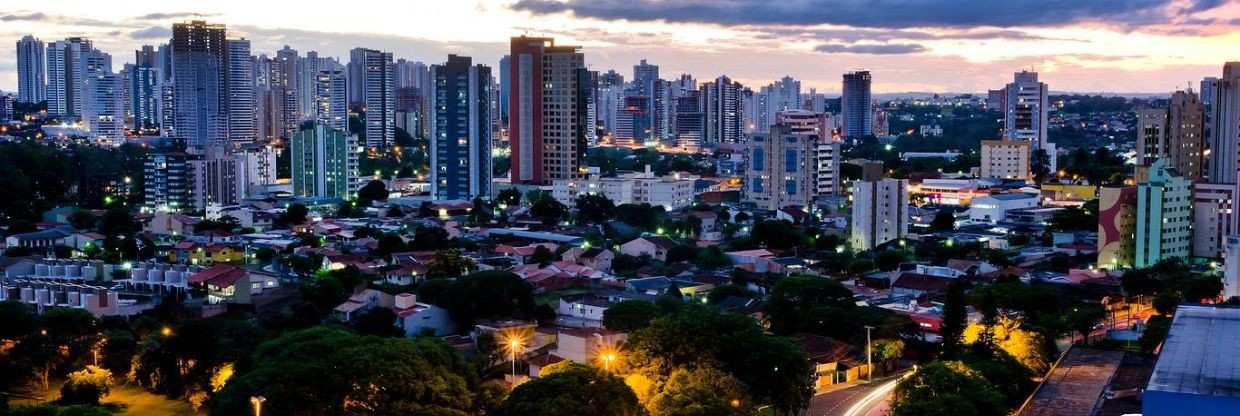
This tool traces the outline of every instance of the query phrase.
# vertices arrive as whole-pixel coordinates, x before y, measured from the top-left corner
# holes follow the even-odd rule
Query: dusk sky
[[[641,57],[659,65],[664,79],[688,72],[701,80],[725,74],[751,86],[764,85],[787,74],[802,81],[803,93],[811,87],[831,93],[839,92],[841,73],[861,68],[873,71],[875,92],[983,92],[1009,81],[1015,70],[1034,68],[1054,91],[1162,93],[1194,85],[1204,76],[1219,75],[1224,61],[1240,59],[1240,0],[1017,0],[995,1],[937,0],[606,0],[296,1],[255,1],[123,0],[89,1],[43,0],[36,2],[11,2],[0,16],[0,90],[16,90],[14,42],[27,33],[49,42],[69,36],[87,36],[113,57],[115,70],[133,59],[133,50],[143,44],[167,43],[174,22],[197,18],[228,25],[229,36],[252,39],[254,52],[271,54],[286,44],[303,53],[310,50],[347,59],[347,50],[359,46],[393,51],[397,57],[433,63],[443,62],[447,53],[465,54],[491,66],[507,51],[509,36],[524,34],[556,37],[558,43],[583,45],[588,67],[598,70],[616,69],[628,77]]]

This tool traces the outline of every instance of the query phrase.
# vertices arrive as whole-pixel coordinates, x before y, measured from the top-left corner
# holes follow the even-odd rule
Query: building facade
[[[980,176],[984,178],[993,178],[1031,180],[1032,176],[1030,164],[1031,159],[1030,148],[1030,143],[1026,141],[1000,140],[982,140],[981,144],[980,167]]]
[[[17,103],[38,103],[46,100],[46,62],[44,42],[32,36],[28,35],[16,42],[18,85]]]
[[[1135,237],[1137,194],[1137,187],[1102,187],[1099,196],[1098,256],[1097,263],[1098,267],[1112,270],[1130,267],[1134,264],[1135,256]]]
[[[356,48],[351,51],[351,59],[349,65],[349,83],[356,86],[350,89],[349,102],[362,105],[365,110],[364,122],[365,144],[367,148],[386,148],[395,144],[395,84],[392,79],[393,53],[363,48]]]
[[[1187,258],[1190,254],[1193,228],[1192,219],[1192,183],[1168,167],[1165,160],[1159,159],[1152,163],[1145,178],[1137,184],[1136,251],[1134,259],[1134,268],[1149,267],[1165,259],[1174,258]]]
[[[592,97],[585,87],[589,74],[579,47],[556,45],[553,39],[520,36],[511,39],[510,109],[509,130],[511,157],[511,182],[546,184],[556,180],[573,179],[581,175],[580,169],[586,148],[587,106]]]
[[[351,199],[358,189],[357,182],[360,175],[358,171],[359,146],[357,137],[339,130],[333,129],[322,123],[307,123],[301,130],[294,134],[290,140],[290,154],[293,189],[293,195],[300,197],[306,197]]]
[[[864,137],[873,135],[873,120],[871,86],[872,81],[871,75],[867,70],[843,74],[843,78],[841,102],[841,111],[843,118],[843,136],[848,137]]]
[[[903,238],[907,235],[909,217],[908,210],[908,181],[904,179],[884,178],[882,162],[868,162],[863,166],[862,179],[853,183],[851,228],[850,245],[855,250],[868,250],[887,242]]]
[[[1038,81],[1038,73],[1029,71],[1021,71],[1014,74],[1014,82],[1007,84],[1005,88],[1006,94],[1004,114],[1004,138],[1010,140],[1023,140],[1031,142],[1034,150],[1047,150],[1048,138],[1047,134],[1048,120],[1048,85]]]
[[[225,26],[201,21],[174,24],[171,44],[173,73],[174,124],[177,137],[189,146],[199,147],[227,142],[229,121],[228,58]]]
[[[1236,226],[1234,219],[1233,203],[1237,187],[1231,184],[1195,183],[1193,190],[1193,210],[1192,253],[1193,257],[1216,258],[1221,258],[1225,252],[1226,237],[1236,233]]]
[[[490,68],[483,65],[473,65],[470,57],[450,55],[444,64],[430,67],[433,81],[430,93],[436,103],[430,107],[431,129],[430,151],[431,193],[436,200],[471,200],[476,197],[489,198],[491,179],[491,110],[490,101],[492,80]]]

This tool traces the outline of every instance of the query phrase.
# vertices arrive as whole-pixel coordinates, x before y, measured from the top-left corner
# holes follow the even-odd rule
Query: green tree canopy
[[[648,326],[650,322],[661,314],[660,309],[653,303],[640,300],[625,300],[610,306],[603,314],[603,324],[607,329],[624,332],[631,332]]]
[[[545,373],[539,378],[523,384],[514,389],[505,401],[492,413],[496,416],[522,416],[531,415],[554,416],[578,416],[582,415],[603,416],[637,416],[646,414],[644,410],[639,404],[637,397],[621,378],[604,372],[600,369],[578,364],[570,364]]]

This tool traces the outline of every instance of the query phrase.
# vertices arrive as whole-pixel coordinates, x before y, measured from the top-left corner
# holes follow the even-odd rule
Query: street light
[[[875,327],[867,325],[865,327],[867,334],[866,348],[867,356],[867,383],[872,382],[872,368],[871,335],[871,330]]]
[[[262,408],[263,405],[266,400],[266,398],[262,396],[252,396],[250,399],[253,409],[254,416],[261,416]]]
[[[613,361],[617,358],[616,354],[612,352],[606,352],[602,354],[601,353],[600,358],[604,364],[605,371],[609,372],[611,363]]]
[[[171,328],[167,326],[163,326],[161,330],[161,334],[166,337],[171,336],[173,332]]]
[[[516,362],[516,355],[518,351],[522,346],[521,340],[515,336],[510,338],[507,344],[510,351],[510,355],[512,364],[512,375],[513,381],[515,384],[516,380],[515,366]]]

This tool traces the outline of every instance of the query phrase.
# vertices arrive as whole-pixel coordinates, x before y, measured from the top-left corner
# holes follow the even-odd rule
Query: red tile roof
[[[223,264],[220,264],[194,274],[189,279],[189,283],[193,284],[206,282],[209,285],[221,288],[231,287],[239,280],[247,275],[248,271],[239,266]]]

